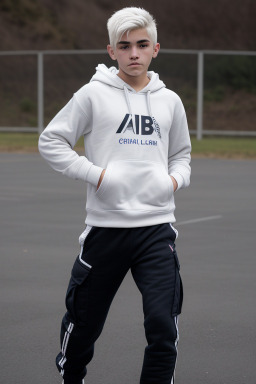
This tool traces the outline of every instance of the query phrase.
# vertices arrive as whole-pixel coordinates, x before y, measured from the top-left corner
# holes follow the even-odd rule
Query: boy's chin
[[[139,67],[130,67],[125,71],[121,71],[123,72],[125,76],[140,77],[144,74],[145,74],[148,72],[143,69],[145,68]]]

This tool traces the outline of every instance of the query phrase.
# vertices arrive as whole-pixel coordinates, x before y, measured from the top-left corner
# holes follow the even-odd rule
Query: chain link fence
[[[160,78],[165,82],[166,86],[179,94],[185,106],[191,134],[195,134],[199,140],[205,135],[246,136],[256,136],[256,52],[234,51],[209,51],[161,49],[157,59],[152,61],[150,69],[160,73]],[[90,80],[98,63],[105,63],[108,67],[116,64],[109,57],[105,50],[82,50],[54,51],[14,51],[0,52],[0,132],[41,132],[48,123],[54,116],[67,102],[71,98],[73,93]]]

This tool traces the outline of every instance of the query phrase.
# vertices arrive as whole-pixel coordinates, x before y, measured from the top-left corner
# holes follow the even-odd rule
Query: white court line
[[[31,193],[26,193],[17,191],[16,193],[8,193],[4,191],[5,192],[0,195],[0,201],[12,201],[16,202],[21,201],[27,198],[30,198],[35,196],[35,194]],[[0,192],[1,194],[1,189]]]
[[[217,216],[211,216],[195,219],[185,221],[181,222],[175,223],[175,227],[178,226],[182,225],[198,223],[200,222],[214,220],[220,219],[224,216],[220,215],[215,215]]]

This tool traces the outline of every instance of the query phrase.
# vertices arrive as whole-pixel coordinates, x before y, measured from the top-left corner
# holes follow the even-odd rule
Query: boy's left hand
[[[98,182],[97,189],[96,190],[98,190],[98,188],[99,188],[104,176],[106,170],[104,168],[101,174]]]
[[[177,190],[178,186],[176,179],[172,176],[170,176],[172,180],[174,189],[174,192]]]

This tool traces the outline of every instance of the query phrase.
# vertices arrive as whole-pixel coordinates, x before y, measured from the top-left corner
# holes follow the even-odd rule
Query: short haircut
[[[114,50],[118,42],[125,33],[129,34],[130,31],[142,28],[146,29],[148,34],[154,45],[158,44],[157,43],[157,32],[156,23],[152,15],[148,12],[142,8],[132,7],[126,7],[114,13],[109,19],[107,23],[107,26],[109,37],[110,44]]]

